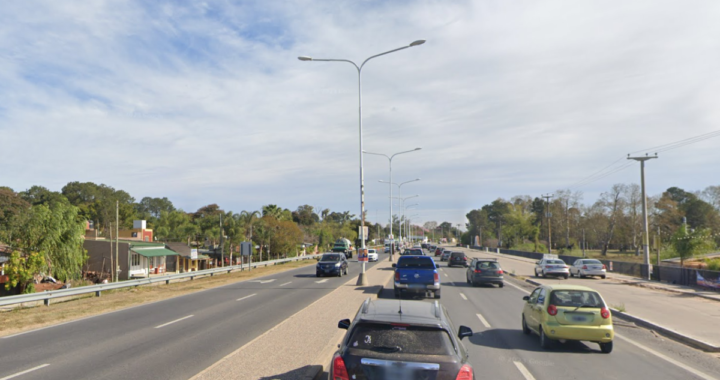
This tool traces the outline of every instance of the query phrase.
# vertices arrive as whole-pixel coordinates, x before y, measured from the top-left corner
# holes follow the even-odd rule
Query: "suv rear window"
[[[416,268],[435,269],[434,261],[430,258],[425,256],[406,256],[399,259],[397,264],[397,268]]]
[[[477,269],[496,269],[494,270],[500,269],[500,267],[497,262],[479,261],[477,264]]]
[[[423,251],[420,249],[410,249],[405,251],[404,255],[424,255]]]
[[[466,255],[462,252],[452,252],[451,255],[451,257],[463,257]]]
[[[396,353],[423,355],[452,355],[454,350],[453,343],[445,330],[429,327],[406,325],[363,323],[356,326],[348,343],[349,348],[355,350],[369,350],[375,352],[391,354]]]

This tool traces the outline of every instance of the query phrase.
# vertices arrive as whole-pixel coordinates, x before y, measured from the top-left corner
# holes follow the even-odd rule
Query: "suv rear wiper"
[[[577,307],[577,308],[572,311],[574,312],[578,310],[578,309],[582,307],[583,308],[587,308],[585,307],[592,308],[597,306],[593,305],[582,304]]]
[[[399,346],[378,346],[376,347],[372,347],[371,350],[376,351],[380,351],[390,353],[399,352],[403,349]]]

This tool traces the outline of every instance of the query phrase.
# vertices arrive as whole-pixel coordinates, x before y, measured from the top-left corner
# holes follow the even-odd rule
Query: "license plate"
[[[579,322],[584,322],[588,319],[584,316],[573,316],[572,319],[572,321]]]

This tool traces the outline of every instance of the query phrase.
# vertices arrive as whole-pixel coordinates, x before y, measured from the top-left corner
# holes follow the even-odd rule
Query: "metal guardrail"
[[[216,268],[191,272],[132,280],[113,283],[84,286],[76,288],[64,289],[28,294],[0,297],[0,306],[5,306],[29,302],[44,301],[45,306],[49,306],[51,299],[95,293],[98,298],[102,291],[132,287],[162,282],[168,284],[173,280],[185,279],[206,276],[212,276],[217,273],[230,272],[263,266],[274,265],[288,262],[315,259],[323,254],[317,255],[309,255],[291,258],[272,260],[254,263],[247,265],[240,265]]]

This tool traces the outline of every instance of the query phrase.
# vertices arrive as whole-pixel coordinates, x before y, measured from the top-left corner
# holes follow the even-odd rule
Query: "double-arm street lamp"
[[[364,222],[365,218],[364,205],[364,177],[363,162],[362,115],[362,93],[361,76],[364,65],[370,60],[377,57],[423,44],[426,40],[417,40],[405,46],[374,55],[364,60],[359,67],[354,61],[343,59],[320,59],[303,56],[298,57],[299,60],[304,61],[346,62],[351,64],[357,69],[358,77],[358,101],[359,123],[359,148],[360,170],[360,187],[361,227],[360,231],[361,249],[365,250]],[[361,273],[358,277],[357,285],[367,285],[368,283],[365,274],[365,261],[363,261]]]
[[[408,223],[408,220],[410,216],[407,216],[406,213],[407,209],[409,209],[416,206],[420,205],[416,203],[414,204],[403,207],[403,223],[405,226],[403,230],[405,232],[406,238],[410,238],[409,229],[410,223]]]
[[[392,181],[392,161],[394,157],[398,155],[412,152],[421,150],[423,148],[417,147],[416,149],[396,153],[389,156],[385,154],[363,151],[363,153],[373,155],[381,156],[386,157],[389,161],[389,181],[378,181],[382,183],[394,184]],[[392,211],[392,186],[390,186],[389,205],[390,214],[389,217],[390,229],[390,233],[391,239],[393,234],[392,228],[393,226]],[[394,244],[391,244],[389,261],[393,261],[394,248]],[[419,181],[419,177],[418,179],[409,182]],[[399,187],[403,184],[401,184],[397,187]]]
[[[402,227],[402,225],[404,222],[404,212],[405,206],[404,204],[406,200],[413,198],[419,197],[419,195],[412,195],[414,196],[404,197],[406,198],[397,197],[393,197],[393,199],[397,199],[401,201],[401,208],[403,211],[403,220],[401,220],[400,227]],[[402,231],[400,234],[400,239],[402,243]]]

